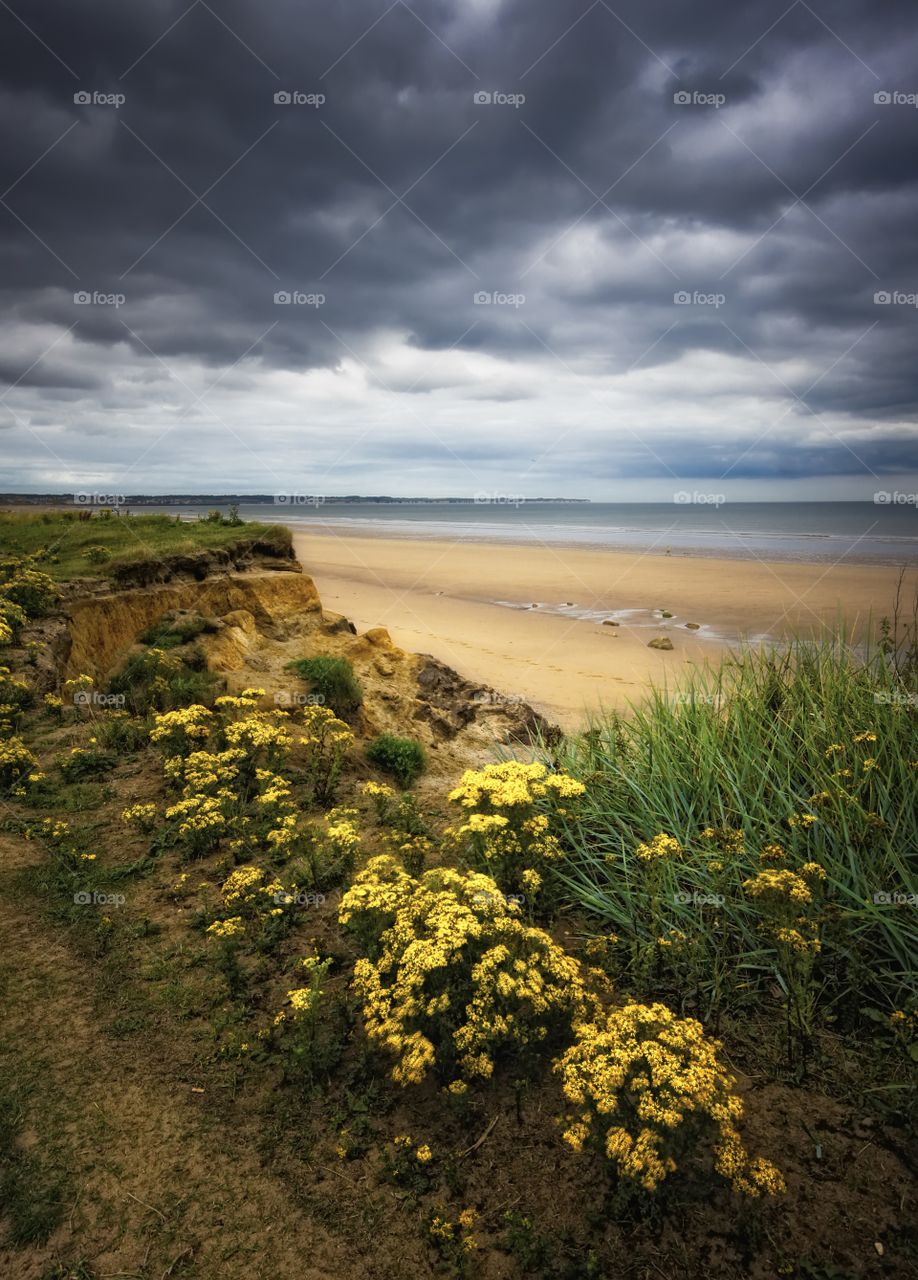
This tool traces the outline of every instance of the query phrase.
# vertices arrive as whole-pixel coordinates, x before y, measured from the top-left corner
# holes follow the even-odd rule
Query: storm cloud
[[[469,494],[487,487],[608,499],[667,497],[676,479],[727,479],[742,496],[870,497],[880,476],[907,483],[918,472],[918,306],[918,29],[908,0],[669,4],[398,0],[329,5],[281,0],[159,0],[141,5],[12,0],[0,8],[0,220],[2,488],[42,491],[100,485],[134,491],[220,490]]]

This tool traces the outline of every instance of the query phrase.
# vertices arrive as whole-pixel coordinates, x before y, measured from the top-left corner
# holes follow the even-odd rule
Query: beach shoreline
[[[361,631],[383,625],[400,647],[434,655],[469,679],[490,685],[509,697],[521,697],[571,731],[602,709],[624,710],[655,684],[675,691],[692,671],[707,664],[716,666],[741,642],[779,641],[791,633],[817,633],[843,619],[854,635],[893,611],[900,570],[895,566],[814,563],[679,556],[566,547],[399,537],[292,526],[294,549],[306,572],[314,578],[325,608],[345,614]],[[918,583],[918,568],[904,569],[901,607],[908,608]],[[674,645],[670,651],[648,648],[649,641],[666,638]]]

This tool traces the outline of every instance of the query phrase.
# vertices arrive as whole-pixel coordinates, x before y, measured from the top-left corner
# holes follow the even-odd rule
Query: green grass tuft
[[[411,786],[426,768],[426,756],[422,745],[417,740],[399,737],[389,733],[384,733],[372,740],[366,747],[366,757],[384,771],[394,776],[403,788]]]
[[[349,716],[359,709],[363,701],[362,689],[353,671],[351,663],[345,658],[329,656],[318,656],[296,660],[287,667],[310,684],[310,691],[338,716]]]

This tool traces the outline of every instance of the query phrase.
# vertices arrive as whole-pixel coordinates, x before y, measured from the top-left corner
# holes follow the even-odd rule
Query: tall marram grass
[[[623,984],[638,988],[662,980],[711,1012],[782,980],[756,905],[742,885],[762,868],[759,854],[769,842],[784,846],[787,867],[818,861],[828,874],[822,891],[822,946],[814,971],[819,1009],[842,1024],[852,1024],[871,1010],[886,1013],[914,1001],[918,929],[918,718],[914,659],[897,663],[889,642],[865,654],[839,634],[820,642],[796,641],[780,652],[747,649],[717,671],[701,670],[676,694],[657,691],[626,715],[611,715],[550,751],[556,763],[587,784],[580,815],[568,827],[570,852],[561,878],[571,901],[584,910],[591,929],[620,936],[614,953]],[[647,864],[635,857],[636,845],[662,831],[678,839],[685,852],[660,863],[649,880]],[[635,958],[663,936],[687,937],[684,947],[669,947],[650,975]],[[700,836],[706,828],[741,830],[743,848],[726,851],[729,840]],[[788,818],[802,814],[816,815],[810,826],[789,825]]]

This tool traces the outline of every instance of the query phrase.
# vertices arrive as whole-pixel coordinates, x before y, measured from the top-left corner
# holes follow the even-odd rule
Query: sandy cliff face
[[[306,574],[266,572],[255,569],[197,581],[179,578],[171,582],[73,599],[68,604],[70,647],[66,662],[67,676],[85,672],[101,679],[108,676],[140,634],[170,611],[192,611],[218,619],[230,614],[251,620],[249,626],[266,630],[321,611],[321,604],[313,582]],[[232,646],[225,646],[224,662],[214,666],[216,670],[230,670],[236,658]]]
[[[230,692],[253,686],[265,689],[265,705],[293,705],[306,694],[306,685],[286,668],[293,659],[325,654],[349,659],[364,691],[364,705],[353,726],[358,735],[367,738],[386,731],[420,739],[451,770],[487,757],[498,742],[527,742],[537,730],[550,735],[551,729],[528,705],[471,682],[430,656],[408,653],[396,647],[383,627],[358,635],[345,617],[324,611],[313,581],[295,562],[256,558],[241,568],[217,566],[200,578],[200,563],[175,565],[171,572],[158,565],[155,580],[139,584],[90,581],[69,585],[54,645],[64,678],[86,672],[103,685],[121,665],[142,632],[155,625],[166,613],[192,613],[206,616],[212,629],[194,640],[211,670],[222,676]]]

